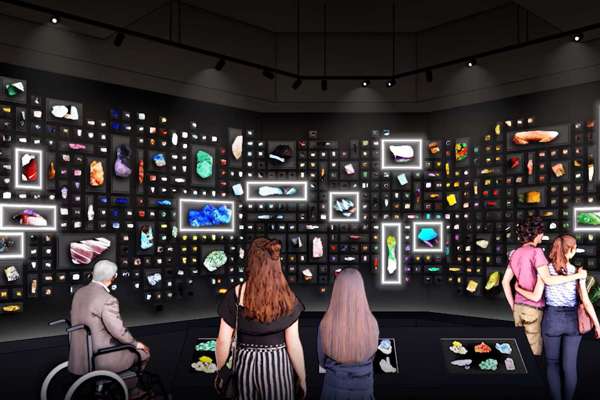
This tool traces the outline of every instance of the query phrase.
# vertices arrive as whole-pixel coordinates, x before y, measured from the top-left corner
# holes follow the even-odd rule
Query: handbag
[[[579,281],[577,285],[577,290],[580,302],[579,303],[577,313],[578,311],[578,325],[579,333],[583,335],[592,330],[593,326],[593,323],[591,318],[588,314],[582,301],[581,290],[582,290]]]
[[[235,324],[232,342],[230,349],[231,361],[231,368],[226,364],[216,372],[215,382],[214,383],[215,389],[219,398],[228,400],[237,398],[238,394],[236,365],[237,361],[237,343],[238,329],[239,307],[239,303],[237,295],[235,296],[236,312]]]

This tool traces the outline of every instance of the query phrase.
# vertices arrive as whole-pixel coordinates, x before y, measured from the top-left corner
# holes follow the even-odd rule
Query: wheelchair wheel
[[[84,375],[77,379],[69,389],[64,400],[128,400],[128,389],[122,378],[117,374],[113,372],[104,370],[97,370]]]
[[[65,361],[52,369],[44,379],[40,392],[40,400],[60,400],[64,399],[65,394],[68,388],[71,386],[75,379],[68,371],[68,361]]]

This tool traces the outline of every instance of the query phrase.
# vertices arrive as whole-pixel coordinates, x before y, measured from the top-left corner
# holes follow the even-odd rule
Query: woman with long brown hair
[[[378,324],[370,309],[367,299],[363,280],[359,270],[352,268],[346,268],[336,278],[329,306],[320,324],[317,342],[320,366],[326,370],[322,392],[321,399],[367,400],[373,398],[373,357],[377,350],[379,333]]]
[[[248,256],[248,264],[246,270],[246,282],[228,291],[218,310],[221,319],[216,348],[217,369],[223,368],[229,358],[236,318],[236,303],[239,304],[237,346],[237,376],[238,398],[242,400],[291,400],[295,397],[294,372],[300,388],[306,394],[306,379],[303,350],[299,336],[298,319],[304,307],[291,290],[282,271],[280,259],[281,243],[261,237],[252,242]]]
[[[547,376],[552,400],[569,400],[573,397],[577,382],[577,361],[581,335],[578,328],[578,304],[582,303],[593,322],[596,338],[600,338],[600,325],[594,308],[589,298],[585,283],[585,273],[582,279],[544,287],[544,282],[547,276],[572,276],[578,273],[577,268],[569,262],[576,253],[577,246],[575,237],[568,235],[561,235],[554,240],[549,256],[551,262],[545,269],[539,268],[538,273],[538,280],[533,292],[524,290],[516,284],[515,289],[522,295],[534,301],[538,301],[544,292],[546,306],[541,327],[547,367]]]

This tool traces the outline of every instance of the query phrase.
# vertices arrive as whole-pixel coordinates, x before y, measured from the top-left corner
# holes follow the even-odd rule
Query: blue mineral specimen
[[[188,222],[191,227],[198,227],[218,225],[222,225],[230,223],[232,218],[232,210],[224,205],[217,207],[207,203],[202,209],[188,209]]]
[[[155,203],[156,205],[161,206],[171,206],[172,204],[173,203],[169,200],[157,200]]]
[[[430,247],[434,247],[433,243],[438,237],[439,236],[436,230],[432,228],[424,228],[419,231],[417,238],[425,244]]]

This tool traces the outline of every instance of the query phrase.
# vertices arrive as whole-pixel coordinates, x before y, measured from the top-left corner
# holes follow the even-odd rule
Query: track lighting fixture
[[[322,81],[321,79],[321,87],[322,91],[327,91],[328,87],[328,83],[327,80],[323,79]]]
[[[573,35],[573,41],[578,42],[580,42],[583,38],[583,34],[579,33]]]
[[[467,66],[470,68],[474,66],[475,64],[476,66],[476,61],[473,57],[473,59],[469,59],[467,62]]]
[[[366,79],[362,81],[362,87],[366,87],[370,84],[370,80]]]
[[[58,24],[59,20],[59,18],[55,16],[52,16],[50,20],[52,24]]]
[[[292,87],[295,91],[296,90],[301,86],[302,82],[303,81],[299,78],[298,78],[293,82]]]
[[[264,69],[262,73],[264,77],[271,80],[274,79],[275,76],[273,72],[267,69]]]
[[[115,37],[113,42],[114,46],[119,47],[121,46],[125,38],[125,36],[122,32],[118,32]]]
[[[393,77],[392,79],[388,80],[386,84],[388,88],[395,86],[397,82],[396,81]]]
[[[217,71],[221,71],[224,67],[225,65],[225,61],[222,57],[221,59],[219,59],[215,66],[215,68]]]

